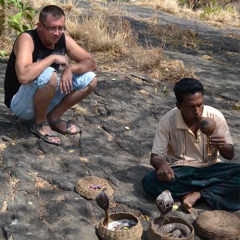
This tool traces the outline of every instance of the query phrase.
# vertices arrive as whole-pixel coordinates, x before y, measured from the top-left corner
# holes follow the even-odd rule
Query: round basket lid
[[[110,186],[108,182],[98,177],[92,176],[85,176],[87,177],[79,178],[76,185],[76,190],[78,194],[88,199],[95,199],[98,193],[104,189],[105,188],[106,188],[105,192],[108,196],[111,199],[113,196],[113,190],[111,186]]]
[[[227,240],[238,239],[240,236],[240,219],[234,214],[226,211],[220,210],[215,210],[213,211],[207,211],[199,215],[196,220],[195,225],[195,230],[200,236],[210,240],[211,239],[218,240]]]

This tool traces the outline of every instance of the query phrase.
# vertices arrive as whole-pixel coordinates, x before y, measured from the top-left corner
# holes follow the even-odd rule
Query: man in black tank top
[[[65,15],[62,9],[54,5],[48,5],[41,10],[36,29],[24,32],[18,36],[15,42],[11,53],[6,71],[4,84],[5,94],[5,103],[19,118],[27,120],[34,120],[31,131],[45,141],[59,146],[61,142],[55,131],[65,134],[75,134],[81,131],[74,123],[73,125],[70,121],[66,122],[60,118],[70,108],[88,96],[95,88],[97,84],[97,77],[95,73],[97,66],[91,55],[82,48],[69,36],[64,33],[65,29]],[[58,76],[59,66],[63,68],[62,74]],[[75,64],[69,64],[68,59],[74,60]]]

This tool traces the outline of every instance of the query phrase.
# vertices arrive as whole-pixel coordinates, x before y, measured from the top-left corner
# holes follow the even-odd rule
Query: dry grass
[[[4,200],[0,209],[0,213],[4,213],[7,212],[8,208],[8,202],[11,201],[13,203],[15,199],[16,190],[16,186],[19,181],[19,180],[9,174],[8,175],[8,194],[5,198],[5,200]]]
[[[160,48],[155,48],[147,49],[140,47],[139,47],[132,49],[129,53],[129,58],[130,58],[132,63],[137,69],[148,70],[156,68],[158,68],[161,66],[161,62],[163,58],[162,49]]]
[[[125,73],[129,70],[144,73],[163,81],[175,81],[184,76],[192,76],[193,72],[185,67],[182,61],[173,61],[167,60],[162,51],[166,43],[180,45],[189,48],[197,49],[199,41],[196,33],[189,30],[183,30],[174,25],[161,25],[155,16],[147,20],[150,27],[148,37],[153,36],[163,44],[157,47],[149,46],[144,48],[138,44],[138,37],[130,23],[122,14],[118,9],[117,4],[112,8],[107,8],[104,3],[108,2],[104,0],[94,1],[89,0],[93,7],[89,13],[86,13],[86,9],[81,9],[77,6],[77,2],[70,1],[40,0],[32,0],[32,6],[39,12],[42,7],[49,4],[55,4],[63,8],[66,14],[66,21],[67,33],[77,41],[83,48],[92,53],[98,64],[99,71],[111,71]],[[163,0],[140,0],[133,3],[159,10],[182,17],[198,19],[204,14],[203,10],[193,11],[185,6],[180,7],[177,0],[171,0],[167,1]],[[217,15],[215,11],[210,14],[205,14],[204,21],[210,21],[220,25],[233,21],[239,23],[239,15],[232,9]],[[3,34],[1,41],[1,49],[3,49],[9,54],[11,44],[5,39],[8,34]],[[34,23],[37,23],[38,13],[34,19]],[[84,111],[80,111],[84,116]]]
[[[0,142],[0,152],[4,151],[5,147],[6,149],[6,144],[4,142]]]
[[[39,176],[39,174],[35,172],[29,172],[29,175],[35,179],[35,184],[34,184],[36,188],[40,189],[41,188],[48,188],[58,190],[58,187],[55,185],[50,184],[49,182]]]
[[[158,21],[154,20],[156,21],[151,24],[150,23],[150,28],[149,30],[154,37],[158,39],[161,39],[163,48],[166,43],[176,45],[184,46],[184,47],[196,49],[200,41],[198,37],[198,33],[190,30],[188,29],[180,29],[177,25],[171,24],[169,24],[161,25]]]
[[[74,22],[68,19],[66,24],[67,26],[69,35],[75,39],[81,46],[85,46],[88,50],[93,51],[111,51],[122,54],[126,53],[128,48],[134,46],[136,43],[131,27],[128,21],[119,16],[113,16],[100,13],[95,14],[91,16],[84,16],[80,19],[75,19]]]
[[[169,1],[163,0],[154,0],[148,1],[150,0],[140,0],[136,2],[137,5],[141,5],[147,7],[154,8],[152,9],[163,11],[170,14],[173,14],[177,15],[179,11],[179,5],[177,0],[167,0]]]
[[[169,72],[163,70],[161,74],[157,73],[162,69],[161,63],[164,58],[164,70],[168,62],[163,56],[161,47],[152,47],[144,48],[138,44],[138,37],[129,22],[115,9],[114,13],[108,9],[101,7],[95,7],[91,15],[82,15],[78,18],[71,13],[71,17],[67,18],[67,25],[68,33],[82,46],[92,52],[97,61],[101,63],[99,70],[102,71],[111,71],[125,73],[131,69],[133,71],[140,71],[151,75],[160,77],[160,80],[170,80],[177,79],[179,75],[188,75],[189,71],[185,70],[184,66],[182,63],[181,73],[176,75],[173,79],[168,79],[170,76]],[[162,29],[159,24],[155,24],[156,29]],[[172,30],[176,32],[176,28]]]
[[[236,27],[240,27],[240,20],[239,13],[234,9],[229,8],[228,10],[220,9],[221,8],[217,9],[216,7],[216,10],[208,14],[204,15],[204,13],[201,14],[206,17],[203,18],[203,20],[214,26],[224,28],[224,26],[228,26],[230,25]]]
[[[144,72],[149,76],[155,79],[161,80],[162,81],[166,81],[175,82],[184,77],[195,77],[194,72],[190,69],[186,69],[184,64],[182,61],[178,60],[167,60],[162,53],[162,49],[161,48],[157,48],[145,49],[139,47],[138,49],[134,49],[134,51],[131,55],[131,51],[129,56],[131,59],[132,64],[135,65],[136,69],[139,71]]]
[[[1,141],[0,142],[0,167],[2,167],[3,163],[3,153],[5,148],[7,147],[5,143]]]
[[[87,108],[81,106],[77,104],[72,107],[76,112],[77,113],[79,114],[77,115],[83,116],[87,115]]]
[[[230,25],[236,27],[240,27],[239,5],[227,5],[224,9],[213,5],[208,6],[204,4],[194,11],[188,7],[191,4],[186,4],[180,7],[179,1],[175,0],[171,0],[167,1],[163,0],[139,0],[135,4],[151,7],[154,9],[163,11],[177,16],[182,18],[193,19],[206,22],[211,25],[218,27],[223,28]],[[224,6],[224,0],[219,0],[218,2],[220,6]],[[190,1],[184,1],[187,2],[192,2]],[[207,2],[212,2],[210,1],[204,1]]]
[[[190,68],[185,68],[185,66],[183,62],[179,60],[173,60],[171,61],[162,61],[161,65],[158,69],[154,69],[150,75],[151,76],[154,78],[159,79],[160,79],[163,81],[168,81],[175,82],[182,78],[187,77],[197,77],[194,75],[194,71]]]

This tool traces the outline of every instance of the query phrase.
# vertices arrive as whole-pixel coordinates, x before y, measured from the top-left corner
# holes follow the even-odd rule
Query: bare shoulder
[[[74,41],[75,43],[75,40],[69,35],[65,33],[64,33],[66,41]]]
[[[32,42],[33,42],[32,38],[28,33],[24,32],[25,33],[21,33],[16,40],[16,42],[20,43],[24,43],[25,41]]]
[[[65,33],[65,38],[67,50],[69,51],[74,50],[78,50],[82,49],[78,43],[70,36],[66,34]]]
[[[21,51],[25,49],[26,50],[31,50],[32,52],[34,45],[34,44],[31,36],[27,33],[21,33],[16,40],[14,48],[14,52],[22,50]]]

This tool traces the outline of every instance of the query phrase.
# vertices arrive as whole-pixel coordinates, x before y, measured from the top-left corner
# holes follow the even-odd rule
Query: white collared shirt
[[[155,135],[152,149],[152,153],[157,154],[164,157],[171,167],[176,166],[184,166],[201,167],[208,166],[214,163],[220,162],[219,153],[216,148],[212,148],[212,153],[209,157],[207,154],[207,136],[198,129],[196,136],[194,134],[189,128],[186,124],[182,116],[181,111],[176,108],[174,108],[164,115],[159,122]],[[229,130],[229,128],[223,115],[220,111],[212,107],[204,105],[202,117],[211,117],[216,123],[216,127],[212,135],[217,135],[224,136],[227,144],[233,144],[233,142]]]

